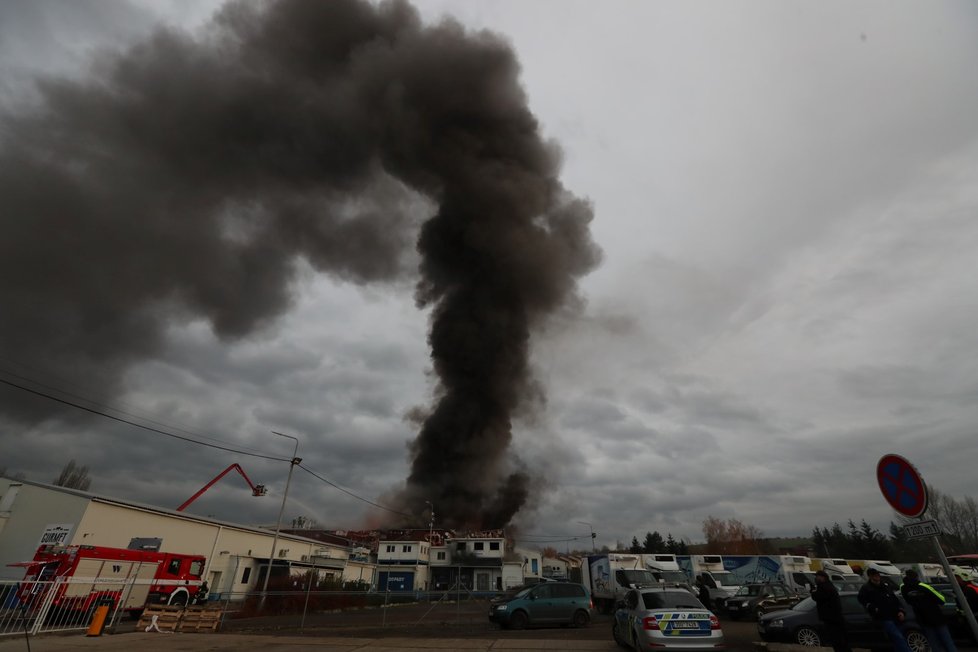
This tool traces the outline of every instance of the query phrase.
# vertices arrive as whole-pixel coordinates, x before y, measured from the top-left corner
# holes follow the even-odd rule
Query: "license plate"
[[[672,629],[699,629],[699,624],[694,621],[673,621],[672,624]]]

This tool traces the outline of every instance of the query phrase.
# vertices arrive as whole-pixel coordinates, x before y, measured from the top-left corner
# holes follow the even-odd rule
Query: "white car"
[[[702,605],[700,601],[688,591],[674,588],[642,588],[629,591],[615,611],[613,625],[613,638],[619,646],[639,651],[650,650],[673,650],[687,652],[703,652],[723,649],[725,645],[723,635],[718,618]]]

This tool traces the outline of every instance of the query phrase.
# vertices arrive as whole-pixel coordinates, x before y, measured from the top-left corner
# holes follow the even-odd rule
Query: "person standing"
[[[905,619],[905,614],[899,599],[889,586],[883,582],[879,572],[873,568],[866,570],[868,581],[861,588],[858,594],[858,600],[872,618],[880,623],[896,652],[912,652],[905,638],[902,626]]]
[[[698,597],[700,601],[708,610],[712,609],[711,602],[710,590],[705,576],[701,575],[697,577],[696,583],[698,592]]]
[[[811,591],[811,596],[816,603],[818,616],[824,626],[824,631],[829,642],[835,652],[852,652],[846,632],[840,598],[838,592],[825,571],[820,570],[815,573],[815,583]]]
[[[952,639],[943,610],[946,599],[944,595],[928,584],[919,581],[918,573],[912,569],[908,569],[905,574],[903,583],[900,588],[902,596],[913,609],[916,619],[927,639],[933,652],[958,652]]]

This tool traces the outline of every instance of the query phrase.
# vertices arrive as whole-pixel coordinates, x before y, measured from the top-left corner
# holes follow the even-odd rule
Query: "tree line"
[[[644,539],[640,544],[637,536],[633,536],[628,552],[637,554],[644,553],[666,553],[680,555],[688,554],[688,550],[687,545],[684,541],[675,539],[670,532],[664,539],[658,531],[646,532]]]

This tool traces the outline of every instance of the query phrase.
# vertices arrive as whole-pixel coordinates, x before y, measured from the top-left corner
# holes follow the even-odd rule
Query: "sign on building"
[[[73,528],[73,524],[48,524],[45,528],[37,545],[63,545],[67,544],[70,535]]]

